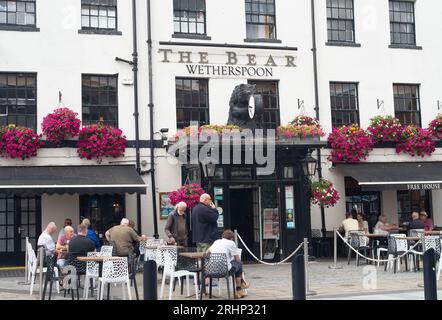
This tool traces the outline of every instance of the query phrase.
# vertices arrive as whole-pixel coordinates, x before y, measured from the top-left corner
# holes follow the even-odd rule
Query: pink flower
[[[74,137],[78,136],[80,130],[80,126],[81,122],[77,117],[78,114],[71,110],[67,108],[58,108],[52,113],[47,115],[43,120],[42,125],[42,131],[46,136],[48,140],[56,144],[60,144],[64,140],[69,137]]]

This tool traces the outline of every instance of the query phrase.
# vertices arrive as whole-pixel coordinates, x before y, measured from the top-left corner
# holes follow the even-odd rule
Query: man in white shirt
[[[47,256],[53,253],[55,253],[55,243],[52,237],[52,234],[54,234],[57,228],[57,227],[54,222],[50,222],[47,226],[46,228],[39,237],[38,239],[37,246],[44,246],[46,255]]]
[[[236,281],[236,289],[235,294],[236,298],[241,298],[247,295],[244,289],[248,289],[249,284],[245,282],[242,276],[243,271],[243,267],[242,263],[240,259],[240,251],[233,240],[234,238],[234,234],[231,230],[227,229],[222,233],[222,239],[216,240],[208,250],[208,252],[213,253],[224,253],[227,257],[228,269],[232,271],[235,275]]]
[[[342,222],[340,227],[339,228],[340,230],[344,230],[345,232],[345,237],[348,238],[348,235],[349,231],[356,231],[359,229],[359,225],[357,220],[353,218],[353,217],[352,213],[348,212],[347,212],[345,216],[346,216],[346,219]]]

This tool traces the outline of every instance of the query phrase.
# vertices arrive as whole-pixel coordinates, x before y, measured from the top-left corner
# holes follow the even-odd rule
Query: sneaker
[[[248,289],[250,286],[250,284],[244,281],[242,281],[241,284],[241,289]]]

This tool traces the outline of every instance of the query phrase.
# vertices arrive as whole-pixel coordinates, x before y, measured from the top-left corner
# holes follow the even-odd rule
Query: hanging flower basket
[[[392,116],[376,116],[370,120],[370,125],[367,129],[373,137],[374,142],[397,142],[400,138],[403,129],[401,124],[399,120]]]
[[[329,161],[335,162],[357,163],[366,159],[374,144],[371,136],[366,130],[361,129],[358,125],[354,124],[349,126],[344,126],[337,128],[333,128],[332,133],[329,135],[328,140],[332,148],[330,156],[328,158]]]
[[[291,122],[287,125],[280,126],[277,128],[277,132],[279,140],[287,142],[296,143],[306,142],[305,139],[311,140],[311,142],[315,142],[319,141],[320,137],[325,135],[318,121],[315,119],[307,116],[299,115]]]
[[[205,193],[205,192],[199,184],[187,184],[182,186],[178,190],[168,193],[168,196],[172,205],[175,205],[182,201],[186,203],[187,209],[192,210],[198,203],[201,195]]]
[[[436,139],[441,139],[442,137],[442,114],[438,114],[435,119],[431,121],[428,128]]]
[[[311,200],[312,204],[315,204],[321,206],[325,206],[326,208],[333,207],[340,199],[338,191],[334,188],[332,182],[325,179],[321,179],[318,181],[312,182],[311,189]]]
[[[77,117],[79,114],[67,108],[59,108],[54,111],[43,118],[42,126],[42,130],[45,135],[47,140],[57,145],[61,144],[62,141],[68,138],[72,138],[78,136],[80,131],[80,127],[81,121]]]
[[[33,157],[37,156],[37,150],[43,146],[43,142],[39,141],[41,136],[36,133],[31,129],[14,125],[13,124],[0,128],[0,153],[2,157],[13,158],[11,159],[21,158],[22,160]]]
[[[435,150],[435,143],[433,139],[433,133],[431,130],[418,128],[411,125],[405,128],[400,136],[400,140],[396,146],[396,152],[399,153],[403,152],[408,154],[412,156],[418,156],[423,157],[426,155],[430,156]]]
[[[79,140],[77,144],[77,152],[80,158],[85,158],[89,160],[96,159],[98,163],[101,163],[103,158],[108,157],[116,158],[123,157],[125,153],[126,143],[126,138],[121,130],[101,123],[99,123],[82,128],[79,134]]]

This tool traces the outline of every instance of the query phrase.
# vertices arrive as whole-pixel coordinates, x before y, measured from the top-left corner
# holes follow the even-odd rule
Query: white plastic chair
[[[93,287],[95,287],[95,280],[98,280],[99,276],[99,267],[98,262],[92,261],[87,261],[86,268],[86,272],[85,276],[84,285],[83,297],[84,299],[88,299],[88,294],[90,282],[91,278],[93,282]],[[88,257],[95,256],[100,256],[104,254],[101,252],[88,252],[87,255]]]
[[[186,270],[175,270],[177,262],[177,251],[169,250],[159,250],[164,252],[162,254],[164,261],[164,270],[161,287],[160,294],[161,300],[163,297],[164,289],[166,277],[168,276],[170,277],[169,284],[169,300],[173,299],[172,298],[172,294],[173,286],[175,278],[180,279],[180,277],[186,277],[186,285],[187,295],[190,296],[190,284],[189,277],[193,277],[195,290],[195,296],[198,300],[198,286],[197,281],[198,277],[196,272],[190,272]]]
[[[101,247],[100,252],[103,256],[112,256],[113,248],[113,246],[109,246],[105,245]]]
[[[442,244],[442,240],[440,236],[431,235],[427,235],[427,237],[424,233],[420,233],[420,236],[423,247],[427,250],[431,248],[435,250],[436,255],[439,255],[437,277],[437,281],[439,281],[440,277],[442,261],[442,254],[441,250]],[[414,251],[413,249],[413,253],[417,255],[423,256],[423,252],[419,251]]]
[[[128,261],[127,257],[116,258],[114,257],[103,260],[103,264],[102,277],[98,279],[101,284],[100,295],[100,300],[104,299],[103,298],[105,286],[107,284],[121,284],[123,291],[123,299],[125,299],[125,289],[124,287],[126,284],[128,293],[129,300],[131,300],[131,295],[129,274],[128,267]]]
[[[28,263],[29,267],[28,272],[28,277],[30,280],[30,295],[34,294],[33,293],[33,289],[35,281],[36,274],[40,272],[40,267],[36,267],[38,263],[36,255],[30,243],[28,243]],[[58,269],[55,265],[54,270],[55,276],[58,277],[59,275]],[[56,281],[56,287],[57,293],[60,293],[60,289],[58,281]],[[45,266],[42,270],[44,274],[45,273],[47,272],[47,268]]]
[[[163,239],[149,239],[144,242],[144,246],[142,248],[142,244],[140,242],[140,256],[141,254],[142,249],[144,253],[144,261],[150,260],[154,260],[156,261],[157,256],[157,252],[158,250],[147,249],[145,248],[151,246],[149,247],[161,246],[165,245],[165,243]]]

